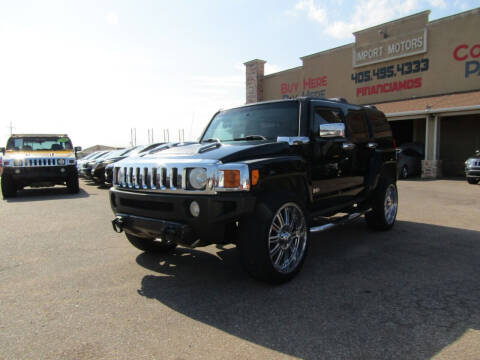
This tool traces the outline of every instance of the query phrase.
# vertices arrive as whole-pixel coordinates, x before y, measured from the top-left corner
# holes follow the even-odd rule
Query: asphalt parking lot
[[[22,190],[18,198],[0,202],[0,359],[7,359],[274,359],[281,358],[336,359],[480,359],[480,187],[454,180],[399,182],[400,205],[397,224],[391,232],[370,232],[362,220],[316,236],[312,240],[309,256],[301,274],[291,282],[281,286],[271,286],[251,280],[240,267],[234,247],[179,248],[173,254],[152,256],[141,253],[128,243],[123,234],[113,233],[107,190],[82,182],[80,195],[69,195],[63,188]]]

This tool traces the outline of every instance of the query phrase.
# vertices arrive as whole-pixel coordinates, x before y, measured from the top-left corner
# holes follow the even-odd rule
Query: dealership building
[[[356,42],[302,57],[302,66],[264,76],[264,60],[255,59],[246,63],[246,103],[304,96],[315,96],[329,98],[344,98],[355,104],[372,104],[385,113],[391,125],[398,145],[411,142],[419,142],[425,144],[425,158],[422,164],[422,177],[431,178],[463,175],[464,160],[472,155],[475,149],[480,149],[480,8],[429,22],[429,10],[353,33]]]

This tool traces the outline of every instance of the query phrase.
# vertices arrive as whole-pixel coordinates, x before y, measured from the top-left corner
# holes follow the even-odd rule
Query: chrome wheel
[[[384,204],[384,209],[385,219],[387,223],[387,224],[392,225],[395,220],[397,212],[398,204],[398,196],[396,187],[394,184],[390,184],[387,188],[386,190]]]
[[[269,255],[273,266],[278,272],[287,274],[295,270],[302,260],[305,253],[307,241],[307,230],[305,217],[300,207],[293,202],[289,202],[280,207],[273,218],[269,230],[268,237]]]

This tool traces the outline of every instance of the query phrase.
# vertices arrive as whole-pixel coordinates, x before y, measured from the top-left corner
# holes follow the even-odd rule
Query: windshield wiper
[[[261,135],[247,135],[247,136],[239,138],[234,138],[233,141],[250,140],[267,140],[267,138]]]

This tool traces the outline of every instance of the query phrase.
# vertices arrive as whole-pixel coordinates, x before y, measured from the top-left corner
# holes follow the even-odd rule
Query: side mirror
[[[5,154],[5,147],[0,147],[0,152],[3,154]]]
[[[345,137],[345,124],[341,123],[329,123],[325,124],[320,124],[319,135],[320,137],[325,138]]]
[[[478,149],[475,151],[475,155],[480,155],[480,149]]]
[[[75,152],[78,152],[82,151],[82,147],[80,146],[78,146],[74,148]]]

